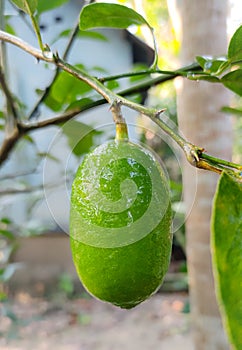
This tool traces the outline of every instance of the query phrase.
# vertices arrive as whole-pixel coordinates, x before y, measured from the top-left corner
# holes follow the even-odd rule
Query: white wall
[[[38,152],[50,152],[60,160],[59,164],[48,159],[39,164],[39,159],[34,156],[36,148],[27,143],[19,144],[19,149],[1,169],[2,176],[9,174],[35,170],[37,172],[17,179],[27,181],[33,186],[38,186],[44,183],[44,190],[45,200],[36,204],[33,208],[33,198],[38,197],[43,191],[14,196],[1,197],[0,216],[9,216],[14,218],[16,222],[20,222],[24,225],[39,225],[39,222],[54,226],[59,225],[63,230],[68,231],[70,182],[67,183],[67,173],[75,171],[80,161],[72,155],[64,136],[56,126],[51,128],[33,132],[31,136],[36,140]],[[82,63],[89,69],[95,66],[102,66],[109,75],[129,71],[132,65],[131,49],[128,43],[124,38],[121,31],[113,30],[102,30],[103,34],[107,37],[108,41],[92,40],[86,38],[78,39],[69,56],[68,61],[73,64]],[[42,62],[37,62],[34,58],[15,47],[8,45],[8,57],[9,73],[12,91],[26,104],[26,110],[27,114],[31,111],[37,100],[35,89],[45,89],[54,73],[54,68],[50,70],[46,68],[46,64]],[[42,33],[44,42],[49,43],[64,29],[72,27],[77,20],[81,6],[81,1],[74,0],[59,8],[41,15],[40,23],[46,27]],[[108,104],[83,113],[79,120],[105,132],[104,140],[114,134],[114,126]],[[10,22],[19,36],[33,45],[37,46],[36,38],[29,28],[11,6],[7,6],[6,13],[13,15]],[[52,45],[51,50],[57,50],[61,56],[67,40],[63,38]],[[126,109],[125,114],[128,122],[134,123],[136,114]],[[54,113],[45,107],[41,111],[40,118],[51,117]],[[136,138],[135,127],[130,126],[131,138]],[[27,212],[29,208],[33,209],[30,216]],[[62,17],[61,21],[56,22],[56,17]],[[96,141],[103,142],[103,138]],[[58,186],[53,188],[53,184]]]

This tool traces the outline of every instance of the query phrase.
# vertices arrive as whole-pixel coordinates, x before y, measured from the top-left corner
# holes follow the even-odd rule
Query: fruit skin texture
[[[172,244],[171,227],[171,208],[166,180],[162,169],[150,153],[139,146],[129,142],[119,141],[111,141],[95,150],[86,157],[77,172],[72,189],[70,224],[71,247],[73,259],[76,269],[82,283],[88,292],[97,298],[123,308],[129,309],[139,304],[155,293],[161,284],[169,264]],[[141,193],[142,198],[138,197],[142,205],[136,204],[136,211],[123,210],[120,223],[113,215],[106,223],[104,219],[105,215],[103,210],[96,210],[92,211],[90,202],[89,192],[96,191],[91,174],[103,163],[110,165],[113,161],[122,160],[122,166],[117,165],[112,168],[114,173],[118,174],[117,178],[113,176],[114,182],[110,187],[104,180],[107,198],[112,199],[112,192],[114,192],[113,198],[117,201],[122,193],[118,193],[121,185],[116,182],[118,178],[122,177],[124,166],[128,169],[128,175],[136,181],[137,188],[137,192]],[[128,228],[132,228],[133,222],[124,223],[128,211],[128,217],[132,216],[134,221],[139,220],[144,214],[141,207],[147,208],[146,202],[151,200],[151,194],[155,199],[155,205],[158,215],[148,215],[140,227],[144,226],[144,232],[140,235],[131,229],[130,233],[134,238],[127,236],[124,241],[117,239],[112,242],[111,236],[107,236],[108,242],[100,238],[100,233],[108,231],[108,223],[113,228],[117,227],[122,231],[117,231],[125,234]],[[138,164],[141,159],[145,159],[144,163],[148,174],[142,173],[144,169],[133,162],[128,161],[131,165],[131,169],[123,161],[125,153],[127,159],[138,158]],[[150,186],[149,179],[156,172],[154,179],[159,190],[150,193],[150,189],[145,189],[143,185],[147,182]],[[89,242],[88,233],[88,227],[90,220],[92,225],[98,223],[90,233],[94,238]],[[92,198],[98,204],[98,193]],[[145,231],[149,226],[153,229],[149,232]],[[96,188],[100,189],[101,180]],[[104,170],[101,174],[107,178]],[[123,224],[125,233],[121,230]],[[135,218],[135,211],[139,212]],[[110,179],[110,167],[108,173]]]

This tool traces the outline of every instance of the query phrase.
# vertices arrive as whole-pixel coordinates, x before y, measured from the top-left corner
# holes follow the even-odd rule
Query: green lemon
[[[114,140],[101,145],[85,157],[77,172],[72,186],[70,220],[70,226],[71,248],[75,267],[82,283],[88,292],[97,298],[111,303],[122,308],[132,308],[148,298],[159,288],[169,265],[172,241],[171,228],[171,209],[167,179],[162,168],[150,151],[126,140]]]

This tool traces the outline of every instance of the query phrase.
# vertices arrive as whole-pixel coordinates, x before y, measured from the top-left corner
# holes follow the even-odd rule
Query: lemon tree
[[[43,44],[39,21],[42,13],[63,4],[67,0],[54,0],[50,2],[43,0],[9,0],[26,15],[21,17],[25,20],[28,15],[38,42],[38,49],[19,37],[8,22],[10,16],[3,13],[4,7],[1,2],[0,10],[2,19],[0,37],[1,43],[8,43],[17,47],[41,61],[45,62],[47,70],[55,68],[55,72],[43,91],[43,86],[35,92],[39,94],[30,111],[26,110],[25,99],[15,95],[9,74],[16,71],[9,69],[6,51],[7,45],[2,45],[1,56],[1,85],[4,105],[0,113],[1,144],[0,151],[0,165],[4,164],[10,155],[15,152],[17,143],[23,138],[32,145],[36,142],[31,136],[31,131],[55,125],[61,125],[82,112],[107,102],[112,106],[115,102],[145,115],[155,123],[184,151],[187,161],[193,166],[218,173],[220,178],[213,206],[212,221],[212,241],[211,247],[217,295],[225,325],[234,348],[241,350],[241,331],[242,310],[241,299],[241,264],[242,252],[241,239],[242,233],[241,220],[242,166],[207,154],[202,147],[197,146],[185,139],[163,119],[159,118],[162,111],[155,108],[148,108],[135,102],[130,96],[178,76],[197,81],[201,80],[222,85],[242,97],[242,25],[237,29],[230,41],[227,53],[221,57],[198,56],[193,64],[173,71],[160,70],[157,66],[158,56],[153,30],[147,20],[130,8],[115,4],[105,3],[93,3],[84,7],[80,14],[79,33],[78,28],[62,30],[57,39],[69,37],[63,56],[51,50],[51,43]],[[125,308],[131,308],[149,297],[160,285],[168,266],[171,247],[171,213],[168,185],[163,170],[150,152],[125,140],[116,140],[102,145],[86,156],[77,173],[73,185],[71,203],[71,247],[77,271],[83,283],[92,294],[101,299]],[[155,54],[153,64],[148,69],[99,78],[82,65],[67,62],[67,57],[77,36],[91,36],[103,41],[104,36],[89,30],[102,27],[125,29],[131,25],[146,26],[152,35]],[[85,152],[77,135],[77,123],[74,131],[64,127],[74,154],[79,155]],[[119,79],[135,77],[144,78],[127,89],[120,90]],[[9,180],[3,176],[1,194],[8,192]],[[241,117],[242,109],[225,107],[224,110]],[[55,113],[49,117],[42,111],[43,104]],[[118,110],[114,115],[114,122],[119,122],[122,117]],[[81,135],[85,135],[88,128],[83,124]],[[6,236],[6,227],[0,231],[1,238]],[[92,141],[92,135],[86,139],[85,146]],[[1,268],[3,276],[7,271]],[[99,100],[93,90],[100,95]],[[18,186],[14,186],[14,191],[18,191]],[[5,217],[1,223],[6,224]]]

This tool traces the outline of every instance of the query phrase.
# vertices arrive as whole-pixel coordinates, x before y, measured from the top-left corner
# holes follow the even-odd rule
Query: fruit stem
[[[116,123],[116,137],[115,139],[119,141],[128,141],[128,130],[127,125],[124,121],[124,123]]]
[[[127,125],[125,119],[122,114],[121,107],[121,102],[118,100],[114,100],[112,104],[111,105],[110,109],[113,115],[113,119],[116,125],[116,140],[128,141],[128,130]]]

